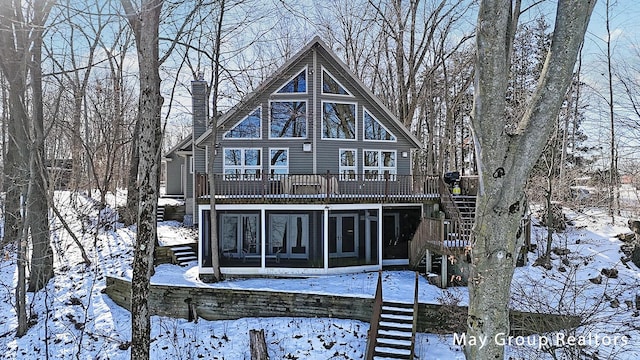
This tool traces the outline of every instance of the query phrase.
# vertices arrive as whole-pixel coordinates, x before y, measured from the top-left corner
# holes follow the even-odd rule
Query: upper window
[[[357,168],[356,149],[339,149],[339,166],[340,180],[355,180],[356,178]]]
[[[288,149],[284,148],[285,149],[270,149],[270,175],[279,174],[288,174],[289,170],[289,164]]]
[[[356,105],[352,103],[323,102],[322,135],[322,139],[341,139],[356,140]]]
[[[394,180],[396,172],[396,151],[378,150],[364,150],[363,168],[365,177],[365,179],[372,180]]]
[[[278,93],[306,93],[306,68],[302,71],[276,92]]]
[[[323,68],[322,71],[322,93],[324,94],[347,95],[351,96],[352,94],[346,90],[346,88],[335,79],[327,70]]]
[[[261,162],[261,148],[224,148],[224,169],[225,179],[229,180],[238,179],[260,179],[262,169]]]
[[[261,107],[257,107],[254,111],[231,128],[231,129],[224,133],[223,138],[226,139],[257,139],[261,138]]]
[[[385,141],[396,141],[396,137],[386,128],[372,115],[364,108],[364,114],[363,118],[364,126],[364,140]]]
[[[271,106],[270,133],[270,138],[306,138],[307,134],[307,126],[306,101],[272,101]]]

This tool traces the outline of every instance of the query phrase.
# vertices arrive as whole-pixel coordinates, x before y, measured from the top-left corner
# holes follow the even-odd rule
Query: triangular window
[[[344,86],[337,81],[329,72],[323,69],[322,74],[322,93],[325,94],[348,95],[351,96],[352,94],[346,90]]]
[[[396,137],[374,117],[365,109],[364,112],[364,140],[383,141],[396,141]]]
[[[305,68],[286,84],[277,91],[277,93],[306,93],[306,68]]]
[[[261,107],[258,107],[250,114],[234,126],[223,135],[223,139],[257,139],[261,138]]]

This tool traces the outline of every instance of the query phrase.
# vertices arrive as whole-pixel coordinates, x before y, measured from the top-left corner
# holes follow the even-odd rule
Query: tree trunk
[[[133,266],[131,303],[132,333],[131,360],[149,360],[150,342],[150,316],[148,299],[150,291],[150,280],[153,269],[153,257],[157,234],[156,214],[159,191],[161,136],[161,110],[163,99],[160,92],[159,59],[159,44],[158,40],[160,15],[163,4],[163,0],[146,0],[142,2],[140,13],[136,13],[129,0],[121,0],[136,40],[140,77],[139,122],[139,164],[137,188],[139,192],[136,245]]]
[[[572,79],[573,69],[595,1],[559,1],[552,43],[536,89],[524,113],[512,130],[507,130],[506,99],[513,34],[519,13],[519,1],[515,1],[515,10],[511,8],[513,1],[497,0],[484,0],[480,2],[476,41],[477,46],[472,124],[480,180],[472,247],[469,283],[469,303],[466,340],[478,340],[477,345],[466,341],[465,354],[468,360],[504,359],[504,347],[496,340],[510,332],[508,312],[511,282],[520,245],[518,241],[522,216],[527,207],[524,201],[524,187],[530,172],[541,153],[557,119],[563,99]],[[485,340],[484,346],[480,346],[480,340]]]
[[[252,329],[254,330],[249,330],[250,342],[250,348],[251,360],[269,360],[269,358],[265,341],[264,333],[264,329],[258,330]]]
[[[32,184],[29,194],[29,224],[32,242],[31,264],[28,291],[34,292],[44,288],[49,279],[53,278],[53,250],[50,243],[49,220],[49,211],[46,167],[44,163],[44,146],[45,142],[42,85],[42,39],[44,26],[35,26],[32,39],[32,60],[30,63],[33,110],[32,134],[36,135],[32,142],[32,146],[30,150],[30,176]],[[48,12],[41,3],[34,8],[36,18],[40,23],[35,25],[43,25]]]

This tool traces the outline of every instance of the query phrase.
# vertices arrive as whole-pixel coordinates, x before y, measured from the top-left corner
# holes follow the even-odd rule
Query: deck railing
[[[326,174],[284,174],[240,175],[214,174],[215,198],[231,201],[245,201],[265,199],[309,199],[324,200],[329,202],[357,198],[381,202],[391,202],[423,199],[429,197],[438,198],[438,176],[430,176],[400,175],[392,174],[381,175],[375,174]],[[210,196],[210,187],[207,174],[196,174],[196,194],[198,198]]]

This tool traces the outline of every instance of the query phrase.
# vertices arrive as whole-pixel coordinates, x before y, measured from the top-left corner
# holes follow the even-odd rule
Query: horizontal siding
[[[165,187],[165,191],[167,195],[184,195],[182,189],[181,184],[183,175],[182,174],[182,165],[185,159],[175,154],[173,154],[168,158],[171,160],[166,162],[166,172]]]

